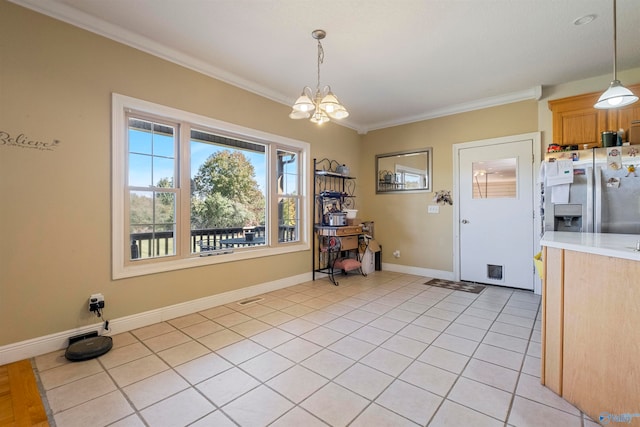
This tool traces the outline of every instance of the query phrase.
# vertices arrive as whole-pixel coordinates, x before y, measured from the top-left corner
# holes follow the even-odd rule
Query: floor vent
[[[487,267],[487,275],[489,279],[499,280],[503,280],[503,266],[498,265],[494,265],[488,264]]]
[[[259,302],[264,300],[266,298],[260,297],[256,297],[252,298],[244,300],[237,302],[237,304],[243,306]]]

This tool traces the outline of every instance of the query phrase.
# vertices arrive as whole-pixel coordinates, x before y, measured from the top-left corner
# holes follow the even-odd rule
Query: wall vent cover
[[[262,301],[265,299],[262,297],[253,297],[255,298],[251,298],[237,302],[238,305],[242,305],[242,306],[251,304],[256,303],[260,301]]]

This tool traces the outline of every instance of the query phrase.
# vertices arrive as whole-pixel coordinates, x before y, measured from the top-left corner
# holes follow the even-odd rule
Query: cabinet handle
[[[468,220],[464,219],[460,222],[463,224],[468,224],[469,222]]]

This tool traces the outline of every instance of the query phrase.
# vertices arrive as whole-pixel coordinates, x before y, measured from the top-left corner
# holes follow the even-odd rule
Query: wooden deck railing
[[[157,256],[173,255],[174,235],[173,231],[155,232],[154,233],[148,232],[130,234],[131,254],[131,259],[146,258]],[[242,227],[234,227],[232,228],[215,228],[209,229],[191,230],[190,243],[191,253],[198,253],[202,250],[222,249],[221,240],[244,238],[247,230]],[[297,240],[296,230],[294,226],[281,226],[279,229],[279,241],[285,242]],[[251,229],[254,239],[262,239],[264,242],[265,234],[265,226],[258,226]],[[237,247],[243,245],[234,245]]]

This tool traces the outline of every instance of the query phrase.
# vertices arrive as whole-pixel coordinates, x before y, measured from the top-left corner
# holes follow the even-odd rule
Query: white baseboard
[[[213,307],[226,304],[312,280],[311,272],[299,275],[247,287],[161,308],[116,319],[109,320],[109,335],[122,333],[152,324],[187,315]],[[19,342],[0,347],[0,365],[6,364],[63,349],[67,347],[69,337],[97,330],[102,331],[102,323],[99,323]]]
[[[382,263],[382,270],[410,274],[427,277],[440,279],[445,280],[454,280],[454,276],[453,272],[421,268],[396,264],[386,263]]]

